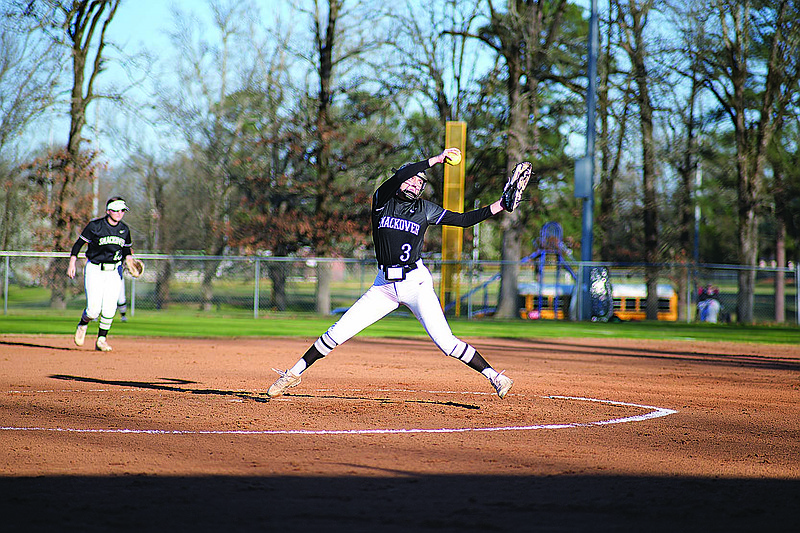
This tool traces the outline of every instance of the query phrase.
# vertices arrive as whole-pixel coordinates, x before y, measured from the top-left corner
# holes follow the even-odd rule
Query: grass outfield
[[[450,325],[457,336],[468,338],[545,338],[562,337],[629,338],[791,344],[800,343],[800,327],[788,326],[648,322],[596,323],[586,322],[477,319],[450,319]],[[205,314],[197,312],[152,312],[139,311],[125,323],[116,318],[111,330],[111,336],[222,337],[316,337],[326,330],[339,316],[328,317],[311,314],[294,315],[282,314],[269,315],[254,319],[251,314]],[[0,334],[72,335],[79,317],[77,313],[47,310],[38,313],[20,312],[0,316]],[[389,316],[366,329],[359,335],[371,337],[423,337],[427,334],[413,317]],[[89,334],[96,332],[97,322],[89,327]]]

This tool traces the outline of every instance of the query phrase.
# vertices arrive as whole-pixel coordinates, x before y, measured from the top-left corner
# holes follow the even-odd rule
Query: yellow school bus
[[[559,284],[558,289],[559,297],[557,315],[555,307],[556,286],[549,284],[545,284],[541,292],[542,300],[541,309],[539,309],[539,289],[537,283],[521,283],[519,287],[519,292],[522,299],[522,306],[520,310],[520,317],[524,319],[562,319],[569,314],[569,308],[574,286],[567,284]],[[644,320],[646,316],[646,302],[647,290],[645,284],[612,283],[612,292],[614,303],[614,315],[621,320]],[[667,321],[676,321],[678,317],[678,295],[672,286],[667,284],[659,284],[657,288],[658,300],[658,320]]]
[[[613,283],[614,315],[623,320],[644,320],[646,316],[646,307],[647,289],[645,284],[635,284]],[[658,304],[657,320],[666,321],[676,321],[678,317],[678,294],[670,284],[657,284]]]

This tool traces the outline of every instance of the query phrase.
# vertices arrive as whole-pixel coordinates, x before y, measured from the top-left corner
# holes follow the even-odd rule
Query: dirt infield
[[[114,352],[104,353],[73,346],[69,337],[0,336],[0,512],[4,531],[272,531],[795,531],[800,503],[800,347],[602,340],[470,340],[497,369],[504,369],[516,382],[506,400],[497,399],[487,381],[458,361],[442,356],[428,339],[354,339],[312,367],[290,395],[270,401],[263,393],[276,376],[270,367],[285,368],[295,361],[313,339],[255,339],[209,340],[111,338]]]

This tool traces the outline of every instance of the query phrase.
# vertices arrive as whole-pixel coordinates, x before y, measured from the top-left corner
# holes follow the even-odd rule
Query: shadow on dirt
[[[14,341],[10,341],[0,340],[0,345],[7,346],[11,346],[31,348],[40,348],[50,350],[69,351],[73,351],[81,348],[76,347],[65,347],[46,344],[35,343]]]
[[[87,532],[104,531],[254,531],[353,532],[590,531],[704,532],[711,531],[787,531],[795,529],[800,499],[800,480],[718,479],[675,477],[564,476],[540,477],[486,476],[431,476],[405,475],[386,477],[379,471],[376,477],[159,477],[149,476],[0,478],[0,512],[4,532],[73,531]]]
[[[647,343],[633,346],[622,346],[612,341],[606,345],[589,345],[566,340],[508,338],[501,343],[497,342],[493,343],[491,339],[481,339],[473,344],[491,360],[498,355],[523,356],[536,359],[547,359],[555,356],[574,357],[582,355],[592,357],[601,356],[648,360],[654,359],[670,362],[737,368],[750,368],[774,370],[800,371],[800,360],[796,357],[765,356],[757,353],[758,347],[751,348],[754,353],[735,354],[705,349],[679,350],[683,343],[675,343],[671,349],[658,349],[650,347]],[[402,350],[427,351],[432,355],[441,354],[429,339],[403,339]],[[359,341],[385,349],[397,349],[398,339],[388,338],[368,338]]]
[[[246,400],[264,403],[270,400],[265,393],[261,393],[218,389],[181,387],[177,385],[187,385],[194,384],[198,382],[174,378],[162,378],[157,382],[150,382],[126,380],[112,380],[82,376],[78,376],[59,374],[55,374],[47,377],[57,380],[125,387],[167,391],[203,395],[231,396]],[[321,398],[357,401],[370,401],[380,403],[409,403],[456,407],[461,409],[476,410],[480,409],[479,405],[450,401],[411,399],[403,399],[399,400],[381,397],[325,394],[306,394],[290,393],[285,396],[313,398]]]

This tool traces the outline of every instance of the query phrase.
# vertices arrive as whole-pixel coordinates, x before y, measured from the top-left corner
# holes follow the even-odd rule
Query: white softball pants
[[[409,308],[422,325],[429,336],[443,353],[469,363],[475,353],[475,348],[454,336],[447,322],[435,292],[431,272],[418,260],[418,268],[408,273],[405,280],[397,282],[386,282],[381,271],[377,276],[375,282],[349,310],[315,342],[315,346],[322,355],[326,355],[337,346],[345,342],[370,325],[376,322],[397,308],[402,304]]]
[[[89,320],[99,319],[99,327],[106,330],[110,329],[117,307],[117,302],[121,289],[122,282],[121,267],[111,270],[102,270],[100,265],[87,261],[84,272],[84,278],[86,301],[85,315]]]
[[[122,280],[120,284],[120,290],[117,303],[119,307],[121,307],[126,306],[127,302],[126,297],[126,293],[124,280]]]

